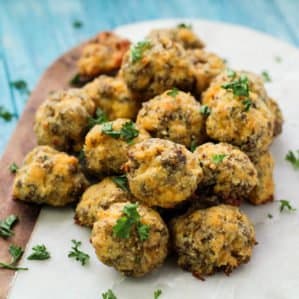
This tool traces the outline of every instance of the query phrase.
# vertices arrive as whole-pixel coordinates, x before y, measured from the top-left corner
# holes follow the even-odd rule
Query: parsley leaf
[[[234,79],[236,76],[236,72],[231,69],[227,69],[226,73],[227,71],[227,76],[230,78]]]
[[[18,221],[18,217],[16,215],[12,214],[5,219],[0,221],[0,236],[4,238],[7,238],[13,235],[13,233],[12,228],[17,221]]]
[[[103,293],[102,294],[102,299],[117,299],[116,295],[115,295],[111,289],[110,288],[107,292]]]
[[[158,299],[161,295],[162,294],[162,290],[161,289],[157,289],[156,291],[155,289],[154,295],[154,299]]]
[[[181,28],[190,29],[191,30],[192,29],[192,25],[190,24],[181,23],[177,25],[177,28]]]
[[[138,235],[140,240],[143,241],[147,240],[149,236],[150,228],[148,225],[143,225],[145,224],[138,223],[137,228]]]
[[[174,87],[169,91],[168,90],[167,95],[170,96],[174,97],[174,98],[178,95],[179,91],[180,90],[175,87]]]
[[[196,150],[197,146],[197,142],[194,140],[192,140],[190,146],[190,151],[193,152]]]
[[[252,101],[248,98],[246,99],[242,102],[244,106],[244,111],[248,112],[250,109],[252,105]]]
[[[299,150],[298,150],[294,152],[290,150],[287,154],[285,158],[288,161],[292,164],[294,169],[298,170],[299,168]]]
[[[16,265],[18,261],[19,261],[23,254],[23,249],[20,247],[12,244],[9,248],[9,252],[12,258],[12,261],[9,263],[0,262],[0,268],[12,270],[28,270],[28,268],[17,267]]]
[[[75,29],[79,29],[80,28],[84,25],[83,24],[80,20],[74,20],[72,24],[72,25]]]
[[[139,131],[137,130],[135,124],[131,121],[127,121],[129,122],[124,123],[120,131],[117,131],[113,130],[113,127],[111,122],[103,123],[102,127],[102,131],[103,133],[116,139],[120,138],[128,143],[130,143],[139,135]]]
[[[285,210],[292,211],[296,211],[296,209],[292,207],[289,201],[287,200],[280,200],[280,212],[283,212]]]
[[[111,178],[114,183],[120,188],[123,190],[128,192],[129,190],[128,184],[128,180],[126,176],[127,175],[122,175],[118,176],[114,176]]]
[[[206,105],[202,105],[200,108],[200,112],[201,114],[206,116],[210,115],[211,111],[211,109]]]
[[[235,81],[223,84],[221,87],[225,89],[230,90],[232,91],[234,95],[239,96],[248,96],[249,94],[249,86],[248,77],[244,75],[241,75],[241,77]]]
[[[7,110],[2,106],[0,106],[0,118],[1,118],[7,122],[11,121],[14,116],[15,118],[15,114],[12,113]]]
[[[218,164],[222,162],[223,160],[227,155],[225,154],[216,154],[212,156],[212,161],[216,164]]]
[[[95,116],[94,118],[90,117],[88,121],[88,127],[91,128],[96,125],[104,123],[108,121],[108,118],[105,112],[99,108],[98,109],[97,107]]]
[[[10,172],[14,174],[18,171],[19,167],[18,166],[14,161],[9,167]]]
[[[26,258],[29,260],[45,260],[50,258],[50,254],[47,249],[45,245],[37,245],[32,248],[33,253]]]
[[[141,41],[136,43],[131,49],[130,58],[132,63],[134,63],[140,60],[141,59],[144,52],[152,47],[152,45],[150,41],[144,40],[146,41]]]
[[[28,88],[27,82],[24,80],[17,80],[10,83],[10,85],[14,88],[19,91],[20,95],[21,94],[29,95],[30,94],[30,90]]]
[[[270,76],[268,72],[266,71],[262,71],[261,75],[263,79],[264,82],[271,82],[272,81]]]
[[[88,262],[90,257],[89,256],[88,254],[83,252],[78,249],[81,246],[82,242],[80,241],[72,240],[73,245],[72,249],[73,250],[69,252],[68,257],[71,258],[75,258],[77,262],[78,261],[82,263],[81,264],[83,267]]]
[[[69,84],[75,86],[81,86],[81,77],[79,73],[76,74],[70,79]]]

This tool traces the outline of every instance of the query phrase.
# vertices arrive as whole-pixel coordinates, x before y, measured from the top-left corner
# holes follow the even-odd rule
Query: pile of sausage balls
[[[34,130],[38,144],[27,156],[15,179],[13,193],[14,199],[55,206],[64,206],[71,203],[78,203],[75,214],[75,223],[92,228],[91,241],[99,260],[128,276],[141,277],[159,267],[170,253],[175,255],[179,266],[200,278],[222,271],[228,274],[240,265],[249,261],[256,243],[254,228],[250,220],[238,207],[244,200],[256,206],[271,201],[274,193],[273,170],[274,164],[269,148],[275,136],[281,133],[283,120],[281,112],[276,102],[268,96],[261,78],[250,72],[229,69],[219,56],[206,51],[204,43],[197,37],[189,26],[180,23],[176,28],[152,30],[144,40],[131,45],[129,41],[110,32],[105,32],[84,46],[78,65],[79,75],[90,81],[81,88],[72,88],[51,93],[36,112]]]

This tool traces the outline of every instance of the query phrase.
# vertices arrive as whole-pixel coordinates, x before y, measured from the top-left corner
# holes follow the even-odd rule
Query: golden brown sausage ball
[[[79,74],[84,76],[91,77],[95,77],[100,74],[109,73],[119,69],[124,55],[130,46],[130,41],[121,37],[117,35],[112,32],[102,32],[94,39],[89,42],[84,46],[82,51],[81,56],[78,61]]]
[[[225,65],[224,60],[220,58],[220,57],[213,53],[208,52],[202,49],[192,49],[187,51],[187,54],[192,64],[196,82],[195,92],[199,95],[208,88],[212,80],[220,73],[225,69]]]
[[[110,120],[114,120],[118,118],[124,118],[135,119],[136,116],[140,107],[140,102],[135,100],[134,100],[125,83],[122,79],[118,77],[116,78],[102,75],[86,85],[85,85],[84,89],[95,104],[99,108],[103,110],[107,115]]]
[[[178,264],[184,269],[193,273],[193,275],[201,279],[206,275],[210,275],[222,270],[227,274],[240,265],[248,262],[252,254],[253,247],[256,244],[254,227],[248,218],[244,213],[240,212],[238,208],[227,205],[221,205],[206,209],[198,210],[175,219],[172,223],[172,234],[175,250],[178,255]]]
[[[258,183],[256,187],[252,191],[249,195],[248,199],[250,203],[257,205],[263,204],[274,200],[274,189],[275,187],[273,177],[274,161],[270,152],[266,152],[259,155],[254,162],[255,168],[257,169],[258,179]]]
[[[151,31],[147,37],[147,39],[155,41],[158,40],[158,41],[164,38],[167,38],[174,42],[178,43],[184,47],[185,49],[189,49],[202,48],[205,46],[202,40],[199,39],[199,38],[192,30],[189,26],[181,26],[179,25],[175,28],[171,28],[155,29]]]
[[[191,94],[173,89],[174,90],[169,90],[147,102],[143,103],[143,108],[139,111],[136,122],[138,126],[144,129],[153,137],[167,139],[177,143],[182,144],[189,148],[193,144],[199,145],[203,143],[206,137],[204,123],[204,118],[200,111],[201,106],[200,105]]]
[[[138,206],[137,210],[140,216],[140,224],[148,226],[149,232],[147,240],[141,240],[138,234],[136,224],[131,229],[128,238],[120,238],[114,234],[114,227],[119,219],[124,216],[123,210],[129,203],[117,203],[112,205],[109,209],[100,211],[98,215],[98,221],[94,224],[91,237],[92,244],[100,261],[109,266],[113,267],[118,271],[128,276],[140,277],[152,271],[163,263],[168,253],[168,249],[169,235],[167,227],[157,212],[152,209],[142,205]]]
[[[98,210],[102,209],[106,210],[113,204],[117,202],[124,202],[130,201],[131,197],[129,193],[121,188],[114,182],[113,177],[107,177],[100,182],[89,187],[83,194],[80,201],[77,206],[76,209],[75,219],[78,224],[85,226],[92,227],[97,218]]]
[[[188,91],[192,90],[194,83],[194,76],[192,70],[192,68],[185,51],[182,46],[166,38],[161,38],[159,42],[147,41],[140,42],[134,45],[131,49],[125,56],[120,72],[120,74],[123,78],[132,92],[142,101],[147,100],[157,95],[162,93],[166,90],[176,87],[182,90]]]
[[[128,155],[129,159],[124,168],[127,173],[128,180],[130,189],[133,195],[141,202],[148,206],[157,206],[167,208],[171,208],[187,199],[195,190],[202,177],[202,170],[194,155],[183,146],[169,141],[156,138],[152,138],[137,144],[130,148]]]
[[[70,89],[66,91],[60,91],[52,93],[38,109],[36,113],[35,120],[34,129],[37,139],[38,145],[48,145],[53,147],[58,150],[65,151],[80,151],[83,145],[85,135],[88,130],[88,122],[95,112],[95,105],[84,91],[77,89]]]
[[[234,72],[236,76],[227,79],[224,83],[220,82],[218,76],[212,83],[205,93],[203,94],[202,103],[210,108],[211,112],[206,121],[206,131],[208,136],[215,141],[226,142],[239,147],[248,154],[251,155],[267,150],[273,139],[274,121],[274,116],[268,108],[266,103],[258,93],[251,91],[250,86],[252,85],[249,77],[241,73]],[[234,94],[241,90],[248,90],[248,95],[244,96]],[[230,89],[229,86],[235,87]],[[262,90],[259,94],[263,94]]]
[[[89,171],[95,175],[100,176],[104,174],[114,174],[121,173],[121,165],[127,161],[127,153],[130,146],[145,139],[149,138],[147,133],[137,128],[134,123],[128,119],[117,119],[117,120],[94,126],[87,135],[85,139],[84,151],[85,155],[86,166]],[[126,138],[130,138],[127,141]]]
[[[274,99],[270,98],[269,98],[267,102],[268,107],[273,114],[274,116],[274,137],[278,136],[282,131],[283,121],[284,123],[282,112],[278,104]]]
[[[23,165],[17,172],[13,187],[13,197],[18,200],[37,203],[38,204],[45,204],[53,206],[64,206],[77,200],[88,185],[87,181],[80,169],[78,160],[74,156],[70,156],[65,153],[59,152],[47,146],[39,146],[30,151],[25,158]]]
[[[225,203],[237,203],[242,199],[246,198],[257,184],[257,172],[254,166],[246,154],[242,152],[237,148],[225,143],[214,144],[212,143],[207,143],[200,146],[195,150],[194,154],[198,160],[199,165],[203,170],[203,179],[199,186],[198,193],[205,193],[219,196]]]

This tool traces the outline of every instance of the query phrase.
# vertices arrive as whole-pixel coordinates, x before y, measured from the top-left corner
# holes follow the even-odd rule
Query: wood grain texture
[[[9,170],[9,166],[12,162],[16,162],[20,166],[25,156],[36,144],[33,128],[34,116],[37,108],[51,91],[63,88],[69,87],[69,79],[73,76],[76,71],[76,64],[81,46],[80,46],[68,52],[53,63],[44,74],[37,86],[32,93],[23,113],[0,162],[0,219],[4,219],[11,214],[17,215],[21,219],[14,229],[15,235],[7,240],[0,238],[0,261],[10,261],[10,256],[8,252],[8,248],[10,244],[15,244],[24,248],[27,243],[35,224],[40,208],[37,206],[13,200],[11,195],[11,191],[14,177]],[[5,299],[12,279],[14,275],[14,271],[0,269],[0,299]]]

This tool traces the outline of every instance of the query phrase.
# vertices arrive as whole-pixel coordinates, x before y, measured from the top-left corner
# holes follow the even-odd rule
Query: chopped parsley
[[[263,79],[264,82],[271,82],[272,81],[270,76],[268,72],[266,71],[262,71],[261,75]]]
[[[113,228],[113,235],[118,238],[125,239],[129,238],[133,227],[135,226],[137,231],[137,234],[140,240],[143,241],[147,240],[149,236],[149,232],[150,230],[149,226],[141,223],[140,220],[140,215],[137,209],[139,204],[135,203],[132,203],[125,205],[122,212],[125,215],[118,219],[116,223]]]
[[[83,149],[81,149],[77,157],[79,161],[79,162],[83,163],[85,159],[85,153]]]
[[[232,91],[234,95],[239,96],[249,96],[249,84],[248,77],[244,75],[241,75],[239,79],[236,80],[222,85],[222,88]]]
[[[2,106],[0,106],[0,119],[1,117],[4,121],[8,122],[11,121],[14,116],[15,118],[15,114],[12,113],[7,110]]]
[[[227,76],[230,78],[234,79],[236,76],[236,72],[231,69],[227,69],[226,73],[227,71]]]
[[[268,213],[267,216],[270,220],[271,219],[273,218],[273,215],[270,213]]]
[[[190,146],[190,151],[193,152],[196,150],[197,146],[197,142],[194,140],[192,140]]]
[[[118,176],[114,176],[112,177],[112,181],[120,188],[123,190],[128,192],[129,190],[128,184],[128,180],[126,176],[127,175],[122,175]]]
[[[242,101],[244,102],[242,102],[244,106],[244,111],[248,112],[250,109],[252,105],[252,101],[248,98],[244,100]]]
[[[177,25],[177,28],[183,28],[191,30],[192,29],[192,25],[190,24],[181,23]]]
[[[73,28],[78,29],[82,27],[83,25],[82,21],[78,20],[74,20],[72,24],[73,26]]]
[[[134,63],[140,60],[141,59],[144,52],[152,47],[152,45],[150,41],[144,40],[146,41],[141,41],[136,43],[131,49],[130,58],[131,58],[131,62]]]
[[[69,252],[68,257],[71,258],[75,258],[75,260],[80,262],[82,266],[86,265],[88,263],[89,259],[90,258],[88,254],[79,250],[78,248],[81,246],[82,242],[80,241],[72,240],[73,246],[71,251]]]
[[[22,256],[24,251],[23,250],[21,247],[11,244],[9,248],[9,252],[12,258],[11,262],[9,263],[0,262],[0,268],[12,270],[18,271],[19,270],[28,270],[28,268],[19,267],[15,266]]]
[[[103,293],[102,294],[102,299],[117,299],[116,295],[115,295],[111,289],[110,288],[107,292]]]
[[[81,81],[81,77],[79,73],[76,74],[70,79],[69,84],[75,86],[81,86],[82,82]]]
[[[212,156],[212,161],[216,164],[218,164],[222,162],[227,155],[225,154],[216,154]]]
[[[136,128],[135,124],[131,121],[126,121],[128,122],[124,123],[120,131],[113,130],[112,123],[110,122],[103,123],[102,127],[102,131],[103,133],[116,139],[120,139],[119,138],[127,142],[127,143],[131,143],[139,134],[139,132]]]
[[[200,108],[200,112],[201,114],[206,116],[210,115],[211,111],[211,109],[206,105],[202,105]]]
[[[296,211],[296,209],[292,207],[289,201],[287,200],[280,200],[280,212],[284,212],[282,211],[287,210],[291,212],[292,210],[292,212]]]
[[[47,249],[45,245],[37,245],[32,248],[32,252],[33,251],[27,258],[29,260],[46,260],[50,258],[50,254]]]
[[[174,87],[169,91],[167,93],[168,96],[176,97],[178,95],[179,91],[180,90],[175,87]]]
[[[96,111],[95,117],[90,117],[88,121],[88,127],[91,128],[96,125],[99,124],[101,124],[108,121],[108,118],[105,112],[99,108],[97,108]]]
[[[14,174],[18,171],[19,167],[18,166],[14,161],[9,167],[10,172]]]
[[[158,299],[161,295],[162,294],[162,290],[161,289],[157,289],[156,291],[155,289],[154,295],[154,299]]]
[[[5,219],[0,221],[0,236],[4,238],[12,237],[13,233],[12,229],[18,220],[18,218],[16,215],[12,214],[5,218]]]
[[[299,168],[299,150],[298,150],[294,152],[290,150],[287,154],[285,158],[288,161],[292,164],[294,169],[298,170]]]
[[[19,91],[19,93],[23,95],[23,94],[28,95],[30,94],[30,90],[29,89],[26,81],[24,80],[17,80],[10,83],[10,85],[14,88]]]

